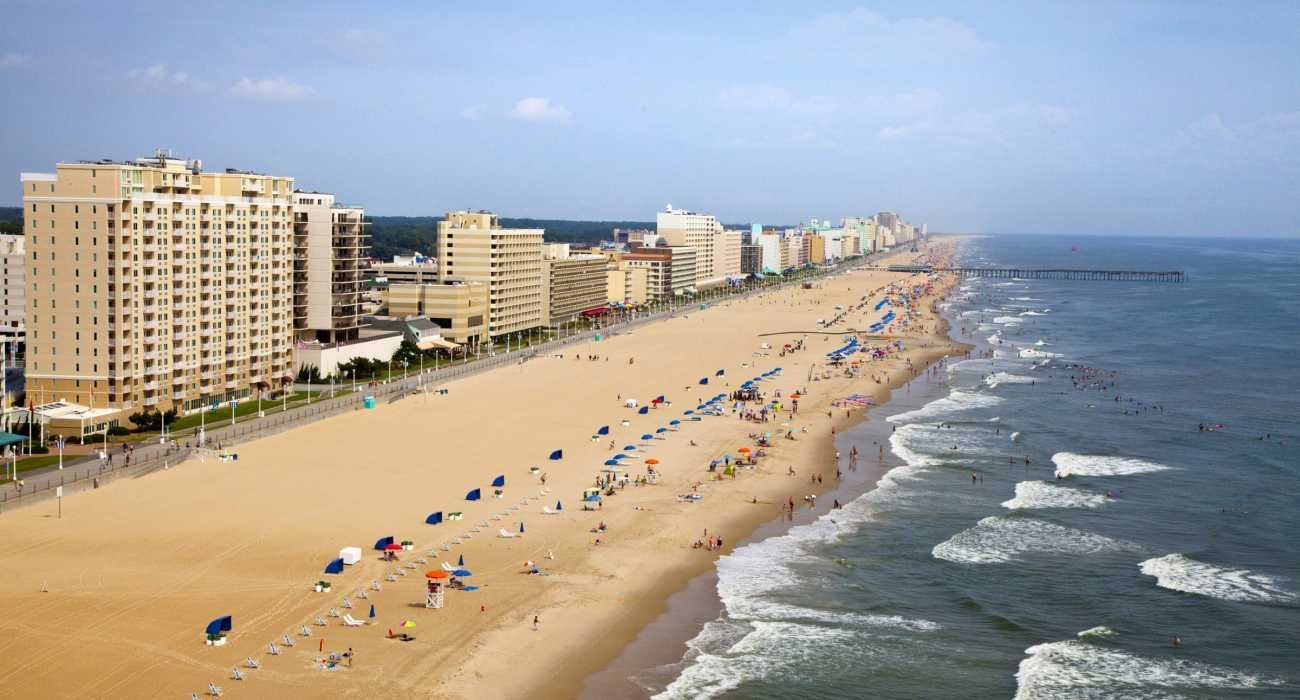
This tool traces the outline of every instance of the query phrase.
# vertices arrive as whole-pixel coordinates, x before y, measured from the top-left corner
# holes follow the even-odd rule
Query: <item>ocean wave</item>
[[[1054,485],[1043,481],[1022,481],[1015,486],[1015,497],[1000,504],[1005,508],[1014,510],[1021,509],[1072,508],[1096,508],[1104,505],[1107,499],[1103,496],[1076,489]]]
[[[1003,340],[1001,336],[1001,332],[1000,330],[989,336],[986,340],[991,345],[999,345],[1003,343]]]
[[[1019,437],[1020,437],[1021,433],[1020,431],[1016,431],[1011,433],[1010,438],[1011,441],[1018,441]]]
[[[952,413],[993,406],[1003,403],[1003,399],[993,395],[957,390],[953,390],[948,396],[932,401],[917,409],[893,415],[886,418],[890,422],[902,422],[926,418],[931,418]]]
[[[1251,602],[1288,602],[1296,600],[1297,595],[1283,587],[1277,578],[1243,569],[1224,568],[1197,561],[1179,552],[1141,562],[1139,568],[1142,573],[1156,578],[1158,587],[1232,601]]]
[[[1122,476],[1163,471],[1172,468],[1165,465],[1140,459],[1114,456],[1092,455],[1084,455],[1066,452],[1053,454],[1052,461],[1057,466],[1056,473],[1062,476],[1078,475],[1095,476]]]
[[[991,516],[983,519],[973,527],[958,533],[932,549],[932,557],[958,563],[979,564],[1006,563],[1019,558],[1022,554],[1036,552],[1071,554],[1085,554],[1119,550],[1132,546],[1107,537],[1030,518],[999,516]]]
[[[1022,375],[1017,375],[1000,371],[985,377],[984,383],[991,388],[995,388],[1001,384],[1030,384],[1036,382],[1036,378]]]
[[[1011,297],[1011,300],[1016,301],[1039,301],[1042,299],[1026,296],[1022,296],[1020,297]]]
[[[1024,322],[1021,319],[1015,316],[998,316],[993,319],[993,323],[1004,325],[1018,325]]]
[[[1049,359],[1062,357],[1062,355],[1058,353],[1053,353],[1032,348],[1024,348],[1019,351],[1018,356],[1027,359],[1033,359],[1044,358]]]
[[[1047,314],[1043,312],[1028,311],[1024,311],[1019,314],[1019,316],[1042,316]]]
[[[1278,684],[1277,681],[1223,667],[1185,660],[1142,657],[1115,649],[1098,646],[1084,639],[1041,644],[1028,648],[1016,674],[1017,684],[1016,700],[1035,700],[1043,698],[1175,698],[1177,691],[1204,689],[1245,689]]]
[[[1097,626],[1077,633],[1075,637],[1082,638],[1092,637],[1103,638],[1116,636],[1117,632],[1106,626]]]

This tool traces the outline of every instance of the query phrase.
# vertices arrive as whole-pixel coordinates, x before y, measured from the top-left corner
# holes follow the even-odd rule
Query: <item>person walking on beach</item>
[[[539,615],[534,615],[532,624],[532,628],[534,631],[538,631],[540,622]]]

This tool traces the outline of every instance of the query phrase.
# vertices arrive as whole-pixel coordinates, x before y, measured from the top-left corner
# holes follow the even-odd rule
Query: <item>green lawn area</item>
[[[214,411],[209,410],[202,414],[197,413],[181,417],[167,425],[167,433],[197,429],[201,424],[214,426],[229,425],[231,414],[230,406],[226,404]],[[236,421],[257,415],[259,402],[254,398],[238,404],[235,410]],[[262,399],[261,409],[268,414],[280,412],[285,404],[285,398],[272,399]],[[305,404],[309,393],[304,391],[288,395],[287,400],[289,408]],[[310,393],[312,400],[322,397],[329,398],[328,388],[323,392],[313,389]],[[340,386],[335,389],[335,398],[350,393],[350,386],[347,390]],[[157,432],[132,434],[152,437],[159,433]]]
[[[56,454],[49,455],[35,455],[19,459],[17,463],[17,467],[19,474],[30,471],[57,464],[60,457]],[[65,465],[76,459],[80,459],[80,456],[65,456]]]

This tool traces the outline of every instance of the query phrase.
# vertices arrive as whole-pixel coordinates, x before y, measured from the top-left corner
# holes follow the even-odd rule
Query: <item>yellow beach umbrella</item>
[[[405,620],[401,623],[401,627],[406,628],[412,628],[416,627],[416,623],[414,621],[407,619],[409,620]]]

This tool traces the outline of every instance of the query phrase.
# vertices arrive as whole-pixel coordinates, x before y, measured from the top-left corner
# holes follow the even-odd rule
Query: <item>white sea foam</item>
[[[1296,600],[1297,595],[1283,587],[1280,581],[1274,577],[1246,570],[1220,567],[1194,560],[1181,553],[1173,553],[1168,555],[1143,561],[1139,566],[1142,573],[1156,578],[1158,586],[1171,590],[1234,601],[1251,602],[1288,602]]]
[[[689,642],[683,671],[656,698],[712,698],[738,687],[741,683],[804,670],[811,664],[855,664],[854,654],[871,654],[870,640],[875,636],[905,632],[924,633],[940,629],[938,623],[892,615],[874,615],[834,609],[816,609],[783,602],[778,594],[799,581],[799,563],[817,561],[817,554],[810,548],[840,539],[874,517],[876,513],[907,502],[910,493],[900,483],[924,465],[910,463],[887,472],[875,489],[812,522],[792,528],[785,534],[740,547],[718,561],[718,592],[726,611],[725,618],[710,622]],[[901,426],[898,432],[903,433],[913,426]]]
[[[959,318],[968,318],[981,315],[983,313],[977,310],[967,310],[969,311],[964,311],[959,314]]]
[[[1018,301],[1039,301],[1040,299],[1032,297],[1026,296],[1019,297],[1011,297],[1011,300]]]
[[[1019,314],[1019,316],[1042,316],[1047,314],[1042,312],[1028,311],[1024,311]]]
[[[1019,357],[1027,359],[1035,359],[1044,358],[1049,359],[1062,357],[1062,355],[1058,353],[1053,353],[1032,348],[1023,348],[1018,353]]]
[[[1018,325],[1023,322],[1021,319],[1015,316],[998,316],[993,319],[993,323],[1004,325]]]
[[[1037,378],[1021,375],[1017,375],[1006,372],[996,372],[984,378],[984,383],[991,388],[995,388],[1002,384],[1030,384],[1035,382]]]
[[[1106,638],[1116,636],[1117,632],[1106,626],[1097,626],[1077,633],[1076,637],[1081,638],[1093,637],[1100,638]]]
[[[993,395],[957,390],[953,390],[948,396],[932,401],[917,409],[890,416],[887,420],[891,422],[903,422],[921,419],[933,418],[949,414],[973,409],[989,407],[1003,403],[1003,399]]]
[[[1132,546],[1107,537],[1030,518],[1020,517],[994,516],[985,518],[975,526],[959,533],[933,548],[932,555],[936,558],[959,563],[974,564],[1006,563],[1019,558],[1023,553],[1044,552],[1071,554],[1086,554],[1119,550]]]
[[[1041,644],[1028,648],[1016,674],[1018,685],[1015,700],[1036,700],[1044,698],[1175,698],[1178,691],[1213,689],[1245,689],[1279,684],[1275,681],[1232,669],[1186,660],[1142,657],[1115,649],[1098,646],[1086,638]]]
[[[1023,481],[1016,484],[1015,498],[1001,503],[1003,507],[1014,510],[1021,509],[1072,508],[1096,508],[1104,505],[1107,499],[1103,496],[1076,489],[1056,485],[1042,481]]]
[[[1010,436],[1010,440],[1014,441],[1018,441],[1019,437],[1020,437],[1021,433],[1020,431],[1014,431],[1016,432],[1012,432]]]
[[[997,329],[996,325],[986,323],[982,323],[977,326],[977,331],[988,331]]]
[[[1097,476],[1123,476],[1163,471],[1172,468],[1165,465],[1140,459],[1126,457],[1095,455],[1084,455],[1066,452],[1053,454],[1052,461],[1057,466],[1056,473],[1062,476],[1078,475]]]
[[[1001,336],[1001,331],[999,330],[987,338],[987,342],[991,345],[999,345],[1003,343],[1003,340]]]
[[[1036,347],[1042,347],[1048,345],[1046,342],[1040,339],[1034,343],[1035,348]]]

